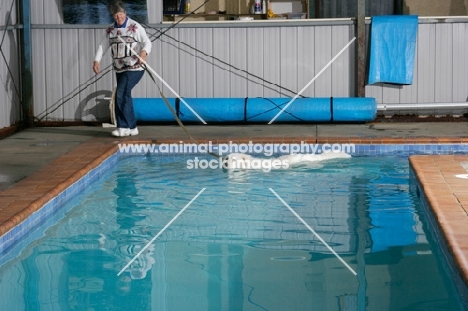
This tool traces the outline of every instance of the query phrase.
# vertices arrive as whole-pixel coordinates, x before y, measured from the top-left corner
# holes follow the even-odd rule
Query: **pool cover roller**
[[[375,118],[377,111],[377,104],[375,98],[298,98],[276,119],[274,123],[329,122],[364,122],[371,121]],[[290,102],[291,98],[184,98],[185,102],[208,123],[268,123],[285,106]],[[136,121],[151,122],[174,122],[174,117],[164,102],[162,98],[133,98]],[[168,101],[182,122],[193,123],[200,123],[199,119],[177,98],[167,98]]]

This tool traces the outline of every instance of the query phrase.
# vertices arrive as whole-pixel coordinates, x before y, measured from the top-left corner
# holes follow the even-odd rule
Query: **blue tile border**
[[[43,236],[45,230],[51,225],[55,223],[68,212],[64,207],[73,197],[82,192],[90,185],[104,176],[109,169],[118,162],[119,155],[114,153],[95,168],[91,170],[81,178],[44,205],[44,206],[37,211],[33,213],[25,220],[0,237],[0,265],[17,256],[23,247],[30,243],[30,242]],[[41,224],[50,224],[46,226],[41,226]],[[41,228],[41,230],[36,229]]]
[[[461,154],[468,154],[468,144],[387,144],[383,145],[361,144],[355,144],[355,152],[350,153],[353,155],[379,156],[388,155],[399,155],[403,156],[420,155],[438,155]]]

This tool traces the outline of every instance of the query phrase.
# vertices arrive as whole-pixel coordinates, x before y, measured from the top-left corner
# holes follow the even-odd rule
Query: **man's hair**
[[[125,7],[125,5],[123,1],[118,0],[116,1],[111,1],[109,5],[109,11],[111,15],[115,15],[116,13],[120,13],[120,12],[124,13],[126,12]]]

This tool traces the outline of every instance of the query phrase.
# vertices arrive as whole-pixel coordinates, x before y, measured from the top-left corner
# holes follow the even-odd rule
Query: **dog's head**
[[[253,159],[253,157],[252,156],[245,154],[237,153],[233,153],[228,155],[223,158],[223,162],[222,164],[224,169],[233,170],[250,168],[250,163],[247,163]]]

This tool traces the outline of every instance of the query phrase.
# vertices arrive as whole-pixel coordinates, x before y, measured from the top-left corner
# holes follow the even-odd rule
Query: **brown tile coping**
[[[117,139],[101,138],[93,138],[60,157],[48,165],[0,193],[0,237],[17,225],[87,173],[117,151]],[[433,211],[451,253],[464,281],[468,285],[468,180],[456,178],[455,174],[467,173],[459,163],[468,161],[468,155],[431,155],[429,156],[410,156],[410,163]],[[255,143],[295,143],[303,141],[310,143],[344,143],[367,144],[401,144],[410,143],[427,144],[468,143],[468,138],[459,137],[423,138],[415,138],[333,137],[308,138],[300,137],[257,137],[255,138],[198,139],[197,143],[206,143],[210,141],[214,143],[245,143],[251,141]],[[181,139],[167,139],[154,141],[128,138],[119,141],[137,143],[179,143]],[[192,142],[186,138],[185,143]]]
[[[468,155],[416,155],[409,158],[410,165],[413,170],[420,185],[426,197],[427,202],[434,215],[435,220],[441,230],[444,239],[464,282],[468,287],[468,186],[468,179],[457,178],[455,175],[468,173],[460,164],[460,162],[468,162]]]
[[[68,153],[58,158],[50,164],[5,190],[0,193],[0,237],[20,223],[30,215],[38,210],[68,187],[87,174],[89,171],[98,166],[107,158],[117,151],[117,146],[118,145],[97,139],[94,139],[80,145]]]

